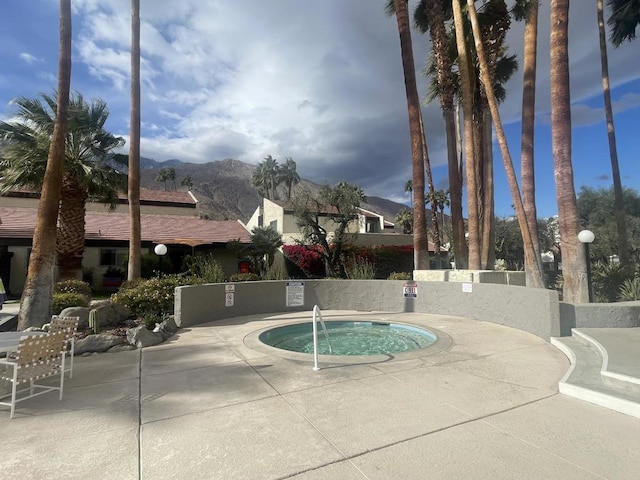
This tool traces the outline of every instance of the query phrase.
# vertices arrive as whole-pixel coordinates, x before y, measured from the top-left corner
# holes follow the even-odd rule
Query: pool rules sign
[[[403,297],[406,298],[417,298],[418,294],[417,284],[413,282],[403,283]]]
[[[304,282],[286,282],[286,306],[289,307],[300,306],[304,306]]]

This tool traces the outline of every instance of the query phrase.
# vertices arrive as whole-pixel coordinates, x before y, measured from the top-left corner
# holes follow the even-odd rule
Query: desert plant
[[[594,297],[597,302],[613,302],[617,301],[620,289],[624,282],[633,278],[633,271],[629,268],[620,264],[610,264],[601,262],[597,262],[592,269],[592,282]]]
[[[65,308],[81,306],[82,307],[88,307],[89,303],[89,298],[86,296],[79,293],[71,292],[67,293],[57,293],[53,294],[52,301],[52,315],[59,315]]]
[[[90,284],[83,281],[77,280],[65,280],[58,282],[54,285],[53,294],[70,293],[74,293],[82,295],[90,299],[92,295],[91,287]]]
[[[388,280],[411,280],[412,276],[411,273],[407,272],[391,272],[390,276],[389,274]]]
[[[635,301],[640,300],[640,277],[636,277],[634,278],[625,280],[621,286],[619,290],[619,297],[620,301]]]
[[[189,272],[194,276],[199,277],[205,283],[223,283],[226,279],[225,273],[220,263],[215,258],[211,253],[204,255],[187,256],[184,261],[184,265]]]
[[[374,264],[365,258],[359,257],[352,257],[348,262],[344,262],[346,277],[349,279],[371,279],[375,278],[375,268]]]
[[[257,274],[251,273],[236,273],[232,275],[231,274],[229,281],[232,282],[255,281],[261,280]]]
[[[276,258],[273,263],[266,272],[264,276],[264,280],[284,280],[288,278],[288,276],[284,258],[281,256]]]

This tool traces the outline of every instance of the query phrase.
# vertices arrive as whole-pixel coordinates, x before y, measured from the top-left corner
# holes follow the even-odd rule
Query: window
[[[100,266],[111,266],[122,267],[126,263],[128,254],[128,250],[122,249],[100,249]]]
[[[275,221],[271,221],[269,226],[274,232],[278,232],[277,224],[277,220],[273,220]]]

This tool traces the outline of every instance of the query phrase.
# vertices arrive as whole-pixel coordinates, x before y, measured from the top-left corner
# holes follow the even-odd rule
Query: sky
[[[172,159],[198,163],[231,158],[256,165],[269,154],[283,163],[286,156],[295,159],[299,175],[318,183],[346,181],[361,186],[366,195],[379,196],[403,203],[411,203],[403,187],[411,177],[411,155],[404,81],[396,21],[384,14],[385,0],[325,0],[318,2],[294,0],[141,0],[142,100],[141,155],[160,161]],[[129,139],[130,0],[72,0],[73,12],[72,89],[89,98],[101,98],[109,104],[108,130]],[[570,66],[572,101],[572,145],[575,186],[610,187],[612,179],[603,106],[595,0],[570,3]],[[35,97],[41,92],[52,94],[57,85],[59,6],[58,0],[2,0],[0,59],[0,120],[11,121],[15,112],[15,97]],[[615,49],[609,44],[609,63],[622,185],[640,190],[640,171],[637,152],[640,118],[640,40]],[[550,131],[549,38],[549,5],[544,0],[540,9],[535,153],[538,216],[550,216],[557,212]],[[428,147],[436,188],[448,188],[444,126],[437,101],[423,107]],[[522,71],[516,72],[507,85],[507,96],[500,109],[515,167],[519,171]],[[496,215],[506,217],[514,214],[501,156],[495,144]],[[430,46],[428,36],[412,32],[416,69],[423,70]],[[510,50],[521,62],[523,25],[515,22],[506,40]],[[420,96],[426,97],[427,80],[419,76]]]

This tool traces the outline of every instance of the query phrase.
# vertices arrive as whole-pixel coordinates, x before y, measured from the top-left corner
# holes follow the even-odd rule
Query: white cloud
[[[26,52],[23,52],[18,55],[20,59],[29,64],[31,64],[42,63],[44,60]]]

